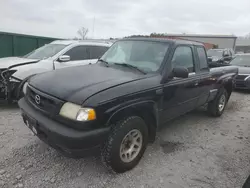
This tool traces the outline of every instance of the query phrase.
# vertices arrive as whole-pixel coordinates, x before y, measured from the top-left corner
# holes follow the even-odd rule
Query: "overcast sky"
[[[149,34],[153,32],[162,33],[178,33],[227,34],[244,35],[250,32],[250,0],[125,0],[121,1],[117,0],[0,0],[0,31],[4,31],[55,37],[70,38],[75,36],[79,27],[83,26],[89,29],[88,37],[100,38],[117,37],[121,37],[136,34]]]

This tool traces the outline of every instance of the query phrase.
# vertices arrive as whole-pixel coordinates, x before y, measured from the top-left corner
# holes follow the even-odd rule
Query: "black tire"
[[[208,110],[209,114],[215,117],[218,117],[222,115],[224,111],[228,101],[228,95],[227,91],[223,88],[221,89],[220,89],[214,100],[208,103]],[[223,96],[225,98],[225,102],[224,106],[222,110],[220,110],[219,105],[220,105],[220,101]]]
[[[101,158],[102,156],[102,161],[107,168],[117,173],[122,173],[130,170],[136,166],[139,162],[144,153],[145,150],[147,146],[148,140],[148,130],[147,126],[143,120],[139,117],[135,116],[131,116],[119,121],[112,126],[111,131],[111,132],[107,141],[102,149]],[[142,136],[142,145],[140,150],[137,156],[130,162],[125,162],[121,159],[120,154],[120,148],[123,140],[126,135],[132,130],[136,130],[140,132]]]
[[[245,182],[242,188],[249,188],[250,186],[250,174],[249,176]]]

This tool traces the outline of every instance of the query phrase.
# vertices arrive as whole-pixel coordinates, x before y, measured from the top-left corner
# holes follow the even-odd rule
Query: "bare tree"
[[[82,27],[77,31],[77,33],[80,39],[86,39],[86,37],[88,33],[88,28]]]

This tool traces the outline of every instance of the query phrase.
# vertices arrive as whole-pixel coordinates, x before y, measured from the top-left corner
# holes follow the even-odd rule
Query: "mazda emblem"
[[[35,102],[39,105],[41,101],[41,99],[39,95],[36,95],[35,98]]]

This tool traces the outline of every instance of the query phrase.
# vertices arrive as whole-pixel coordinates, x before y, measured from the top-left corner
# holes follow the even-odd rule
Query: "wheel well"
[[[19,99],[21,96],[22,90],[25,83],[26,82],[33,76],[35,76],[35,74],[31,75],[24,79],[20,84],[17,89],[15,95],[16,93],[16,99]]]
[[[125,117],[134,116],[138,116],[142,118],[147,126],[149,135],[149,140],[151,143],[154,142],[156,135],[157,125],[157,121],[155,116],[151,108],[151,111],[149,108],[145,109],[143,107],[143,111],[141,108],[131,107],[132,108],[125,109],[118,112],[113,116],[109,122],[109,124],[113,124],[118,121],[125,118]]]
[[[230,97],[233,89],[233,85],[231,81],[227,82],[224,86],[224,87],[226,90],[228,94],[228,100]]]

